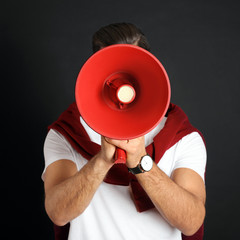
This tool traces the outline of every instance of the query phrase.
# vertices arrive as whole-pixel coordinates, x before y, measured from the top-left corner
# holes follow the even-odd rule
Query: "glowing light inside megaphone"
[[[131,103],[135,98],[136,94],[136,93],[133,87],[132,86],[128,84],[123,84],[125,85],[120,86],[117,91],[117,97],[119,101],[125,104]]]

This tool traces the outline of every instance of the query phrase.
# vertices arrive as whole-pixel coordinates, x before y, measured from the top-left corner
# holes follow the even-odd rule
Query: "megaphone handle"
[[[126,153],[123,149],[117,148],[115,154],[115,164],[123,163],[124,165],[126,162]]]

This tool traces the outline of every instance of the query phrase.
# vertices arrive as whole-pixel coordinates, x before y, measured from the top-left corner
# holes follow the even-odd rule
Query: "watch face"
[[[153,161],[150,156],[147,155],[143,157],[141,161],[141,165],[142,169],[146,171],[150,171],[151,170],[153,165]]]

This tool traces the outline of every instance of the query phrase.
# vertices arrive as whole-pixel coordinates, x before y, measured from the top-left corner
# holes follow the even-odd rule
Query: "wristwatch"
[[[153,162],[152,158],[148,155],[144,155],[141,159],[138,165],[134,168],[128,168],[129,172],[131,172],[133,174],[137,174],[147,172],[151,170],[153,166]]]

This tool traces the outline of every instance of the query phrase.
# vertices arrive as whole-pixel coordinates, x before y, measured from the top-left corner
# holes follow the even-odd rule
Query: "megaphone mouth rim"
[[[76,85],[75,96],[76,94],[76,102],[81,116],[90,128],[101,135],[111,138],[116,139],[123,140],[136,138],[142,136],[146,134],[157,126],[161,122],[165,115],[168,109],[170,102],[171,94],[169,78],[165,69],[161,63],[153,54],[146,50],[138,46],[133,45],[129,44],[113,44],[115,45],[108,46],[100,50],[92,55],[85,63],[79,73]],[[126,131],[119,133],[114,133],[114,131],[108,129],[107,127],[103,129],[99,127],[100,126],[94,122],[97,121],[97,116],[93,117],[89,111],[94,111],[99,109],[91,109],[86,110],[86,106],[82,112],[82,107],[84,104],[80,102],[79,93],[79,87],[77,87],[80,78],[84,67],[93,61],[95,57],[97,57],[105,52],[110,51],[117,48],[123,49],[136,49],[146,54],[151,58],[153,62],[157,63],[160,67],[166,81],[164,81],[164,86],[167,90],[164,102],[164,107],[160,108],[159,112],[152,114],[157,116],[152,120],[151,125],[144,125],[144,128],[137,131],[133,134]],[[114,111],[114,110],[109,108],[109,111]],[[128,108],[127,110],[123,110],[128,113]],[[103,83],[100,84],[103,85]]]

